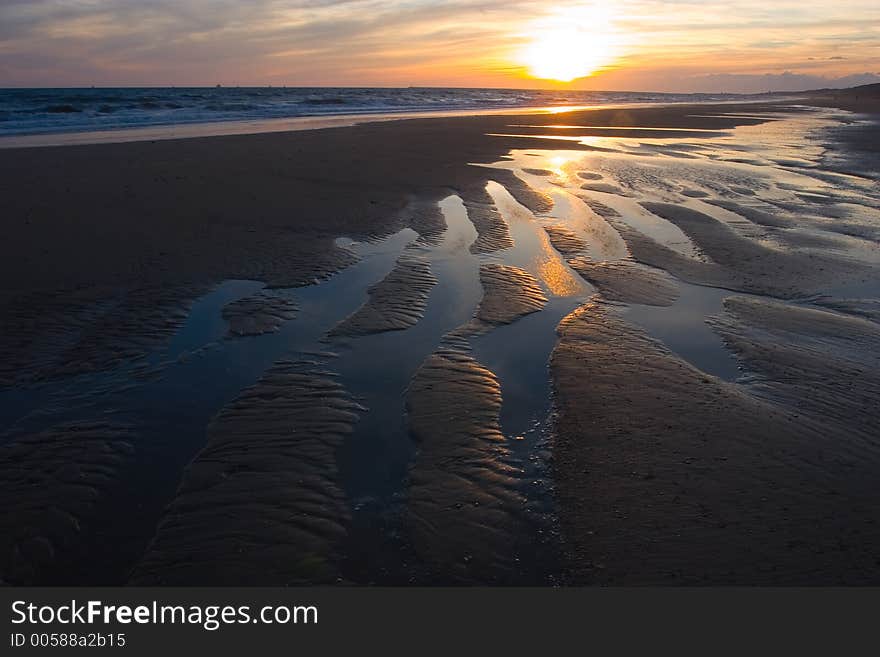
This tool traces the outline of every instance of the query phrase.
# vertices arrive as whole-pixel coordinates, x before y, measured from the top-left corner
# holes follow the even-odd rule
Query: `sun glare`
[[[522,51],[519,58],[532,77],[568,82],[575,79],[589,76],[612,62],[619,53],[620,39],[610,12],[600,7],[591,6],[556,10],[553,14],[535,22],[530,29],[531,41]]]

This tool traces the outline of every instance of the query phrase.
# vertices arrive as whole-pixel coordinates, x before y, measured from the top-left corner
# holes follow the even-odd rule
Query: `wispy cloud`
[[[222,84],[547,86],[547,81],[527,80],[515,55],[531,39],[532,26],[561,5],[539,0],[175,0],[0,0],[0,85],[183,84]],[[602,3],[614,13],[616,29],[625,37],[616,60],[604,73],[572,83],[583,88],[695,90],[752,76],[758,84],[792,84],[788,70],[801,82],[834,79],[880,69],[880,6],[875,1],[851,0],[834,3],[806,0],[699,2],[695,0],[626,0]]]

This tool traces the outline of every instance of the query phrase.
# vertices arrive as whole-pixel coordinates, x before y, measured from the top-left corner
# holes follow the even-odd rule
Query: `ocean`
[[[530,107],[728,100],[744,97],[724,94],[674,94],[561,90],[413,88],[180,87],[170,88],[118,88],[0,89],[0,136],[111,130],[139,127],[350,114],[480,110]]]

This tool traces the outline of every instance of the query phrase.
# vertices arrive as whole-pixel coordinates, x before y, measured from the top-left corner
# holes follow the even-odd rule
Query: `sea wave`
[[[76,132],[144,126],[364,113],[478,109],[641,102],[673,102],[693,100],[721,100],[733,98],[729,95],[681,94],[648,94],[644,93],[498,89],[400,88],[360,88],[206,87],[197,88],[0,89],[0,135]]]

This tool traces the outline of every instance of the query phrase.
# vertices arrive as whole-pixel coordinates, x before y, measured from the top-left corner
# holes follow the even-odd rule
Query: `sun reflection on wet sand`
[[[840,118],[822,110],[808,115],[774,115],[769,123],[726,130],[690,130],[660,126],[575,126],[563,122],[548,126],[512,124],[503,136],[536,140],[536,147],[511,151],[508,159],[492,166],[511,170],[530,187],[553,198],[553,211],[535,216],[507,197],[503,187],[492,191],[513,231],[518,220],[535,221],[565,238],[565,231],[585,244],[582,254],[594,262],[632,257],[622,235],[648,240],[697,264],[714,262],[680,225],[647,209],[643,203],[660,202],[695,210],[718,222],[721,230],[730,229],[733,240],[737,235],[760,247],[785,254],[795,253],[825,255],[836,251],[855,261],[876,262],[876,246],[867,239],[876,234],[876,194],[859,181],[822,169],[822,142],[804,138],[836,123]],[[728,359],[725,348],[704,328],[705,308],[690,307],[693,299],[685,294],[674,307],[677,314],[687,311],[689,319],[681,329],[685,338],[673,345],[675,351],[713,371],[688,344],[687,334],[708,336],[720,368]],[[555,294],[575,294],[566,260],[543,257],[527,265]],[[540,140],[572,143],[571,150],[540,149]],[[651,322],[645,321],[657,338],[664,338]],[[598,135],[588,133],[597,130],[618,132]],[[644,311],[652,318],[657,310]]]
[[[506,262],[519,266],[534,274],[553,296],[570,297],[589,293],[589,289],[581,277],[572,271],[552,245],[541,225],[530,211],[518,203],[505,188],[492,181],[487,187],[502,215],[508,223],[516,247],[504,253],[504,258]]]

